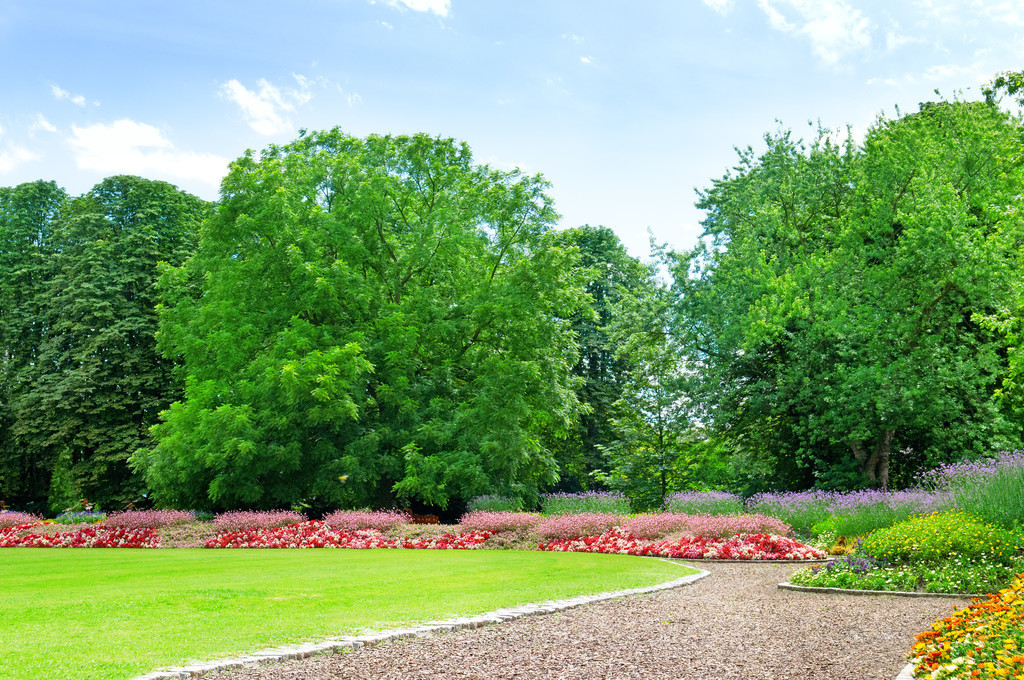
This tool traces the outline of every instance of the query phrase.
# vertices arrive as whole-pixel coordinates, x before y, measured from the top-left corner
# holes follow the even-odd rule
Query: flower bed
[[[729,538],[722,538],[702,536],[681,538],[673,541],[648,541],[632,535],[611,531],[600,535],[568,540],[556,540],[539,546],[539,550],[571,552],[583,552],[648,556],[683,559],[770,560],[813,560],[828,557],[824,552],[804,545],[785,537],[768,534],[739,534]]]
[[[534,532],[541,538],[548,541],[552,541],[573,539],[583,536],[593,536],[612,530],[616,527],[620,526],[625,518],[617,514],[587,512],[587,513],[556,515],[546,518],[535,527]]]
[[[0,547],[54,547],[135,548],[159,548],[159,535],[155,528],[135,528],[92,526],[52,533],[23,532],[43,523],[31,523],[7,528],[0,530]]]
[[[195,513],[190,511],[170,510],[136,510],[110,513],[104,522],[106,527],[118,527],[138,529],[151,528],[158,528],[185,524],[195,521]]]
[[[369,529],[376,529],[383,532],[396,527],[401,524],[409,522],[411,517],[408,513],[392,510],[371,511],[367,510],[345,511],[338,510],[324,517],[324,522],[335,529],[345,531],[353,531]]]
[[[464,514],[459,521],[459,525],[463,530],[478,531],[488,531],[492,533],[513,532],[525,532],[535,528],[544,518],[538,513],[513,512],[509,511],[489,511],[475,510]]]
[[[741,534],[758,534],[791,535],[791,527],[780,520],[762,515],[722,515],[667,513],[643,514],[626,520],[621,526],[621,532],[644,538],[653,539],[663,538],[671,534],[683,534],[693,536],[713,536],[725,538]]]
[[[27,513],[5,510],[0,511],[0,529],[4,529],[20,525],[36,523],[42,521],[41,517]]]
[[[1014,535],[960,512],[946,512],[914,517],[889,527],[874,531],[856,545],[848,556],[836,560],[824,567],[813,567],[794,574],[790,580],[795,584],[806,586],[890,591],[946,593],[975,593],[992,592],[1006,586],[1024,565],[1024,555],[1017,555],[1017,543]]]
[[[350,531],[335,529],[323,521],[309,521],[270,529],[247,529],[223,532],[205,542],[204,546],[208,548],[337,548],[360,549],[472,549],[483,543],[491,535],[487,532],[472,532],[414,539],[395,540],[376,529],[365,529]]]
[[[914,677],[935,680],[978,678],[1024,678],[1024,574],[1019,574],[1009,587],[936,622],[931,629],[918,635],[909,657],[914,665]]]

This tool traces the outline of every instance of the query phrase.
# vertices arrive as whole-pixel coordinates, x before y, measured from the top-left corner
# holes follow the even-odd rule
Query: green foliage
[[[129,453],[148,442],[148,429],[181,388],[169,363],[157,353],[155,345],[158,263],[179,264],[191,253],[206,204],[166,183],[119,175],[103,181],[82,197],[70,199],[54,185],[39,182],[4,190],[0,208],[0,340],[11,356],[4,364],[0,441],[5,495],[19,502],[41,504],[46,498],[54,509],[63,508],[68,496],[86,495],[109,508],[139,499],[145,490],[126,464]]]
[[[93,524],[102,522],[107,519],[106,513],[96,510],[69,510],[56,515],[55,520],[56,524],[69,525],[88,523]],[[72,508],[76,505],[72,503]]]
[[[0,349],[0,454],[0,497],[21,504],[33,503],[38,511],[43,509],[56,452],[50,448],[27,447],[14,430],[26,413],[19,407],[38,379],[38,361],[43,341],[48,335],[47,315],[50,305],[48,289],[55,270],[55,257],[58,249],[54,242],[54,233],[67,199],[66,193],[54,183],[38,181],[11,188],[0,188]]]
[[[953,505],[985,521],[1010,529],[1024,525],[1024,453],[1018,452],[1015,456],[1009,457],[1003,465],[998,465],[981,475],[968,475],[954,480],[943,490],[953,498]]]
[[[589,514],[620,515],[628,513],[630,509],[630,500],[622,494],[617,492],[596,491],[568,493],[563,492],[546,494],[541,497],[541,512],[547,516]]]
[[[590,303],[576,311],[569,319],[579,344],[579,357],[571,372],[580,380],[576,395],[583,407],[578,421],[564,437],[552,438],[551,448],[559,464],[559,480],[555,490],[574,492],[603,484],[590,473],[608,468],[607,448],[620,440],[613,422],[620,412],[617,403],[622,397],[634,369],[632,358],[623,353],[624,336],[614,331],[624,298],[643,294],[651,285],[652,269],[629,255],[616,234],[609,228],[585,226],[558,232],[559,243],[580,252],[578,265]]]
[[[630,291],[622,291],[609,332],[617,347],[615,355],[629,367],[621,376],[620,397],[610,409],[612,431],[616,438],[601,447],[608,460],[608,469],[593,472],[594,476],[609,488],[625,493],[637,511],[663,508],[667,495],[692,485],[700,467],[702,447],[691,425],[691,408],[686,394],[687,378],[682,357],[667,328],[669,301],[666,290],[656,280],[652,269],[647,270],[647,279]]]
[[[801,570],[789,578],[792,583],[806,586],[866,590],[938,593],[980,594],[998,591],[1012,582],[1015,576],[1024,567],[1024,563],[995,561],[984,555],[968,558],[958,555],[952,555],[940,563],[915,563],[885,566],[854,557],[840,559],[825,567],[816,566]]]
[[[238,158],[224,182],[221,205],[207,223],[198,253],[183,267],[167,270],[161,283],[169,299],[161,311],[160,345],[167,357],[183,361],[186,397],[166,411],[153,432],[158,444],[132,458],[162,504],[186,507],[279,507],[303,501],[315,510],[337,507],[392,507],[397,500],[442,506],[494,492],[535,502],[538,487],[557,480],[557,464],[538,433],[565,433],[580,409],[570,371],[577,349],[568,321],[585,300],[574,273],[574,251],[559,247],[549,230],[556,216],[545,193],[546,181],[476,165],[466,145],[425,136],[353,138],[335,130],[308,134],[293,143]]]
[[[853,488],[868,485],[886,487],[894,473],[906,481],[909,473],[942,462],[1019,442],[1020,425],[992,398],[1007,371],[1007,336],[982,325],[982,319],[1019,299],[1022,226],[1016,207],[1024,177],[1018,160],[1024,151],[1020,122],[990,104],[946,101],[922,105],[918,113],[876,123],[859,149],[849,140],[837,146],[827,130],[810,143],[796,142],[788,131],[766,138],[766,152],[742,151],[738,168],[705,190],[698,205],[707,211],[704,239],[693,251],[665,257],[675,276],[675,322],[672,326],[690,364],[702,366],[691,393],[710,424],[741,453],[764,464],[775,486]]]
[[[509,512],[517,512],[524,509],[522,499],[492,494],[479,496],[472,499],[467,503],[467,512],[478,511]]]
[[[58,455],[51,473],[50,485],[47,497],[48,508],[51,514],[56,515],[78,505],[83,494],[72,473],[72,460],[70,448],[66,448]]]
[[[738,515],[743,514],[745,510],[742,498],[732,493],[720,491],[683,491],[671,495],[666,499],[665,511],[672,513],[702,515]]]
[[[1016,540],[1012,534],[962,512],[947,512],[915,517],[886,528],[874,531],[863,540],[862,549],[874,558],[897,562],[937,562],[951,559],[956,556],[973,559],[983,555],[1002,563],[1007,563],[1013,558],[1016,548]]]

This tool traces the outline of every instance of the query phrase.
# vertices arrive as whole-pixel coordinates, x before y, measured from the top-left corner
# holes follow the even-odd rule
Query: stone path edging
[[[700,558],[677,558],[690,564],[701,563],[742,564],[766,564],[777,565],[781,564],[792,565],[821,564],[830,563],[836,559],[833,557],[819,559],[795,559],[791,560],[785,559],[780,560],[764,559],[722,559]]]
[[[980,597],[985,595],[971,594],[935,593],[899,591],[867,590],[849,589],[825,587],[802,586],[787,582],[778,584],[778,589],[818,593],[829,593],[853,595],[887,595],[903,597],[927,597],[953,599],[968,599]]]
[[[701,570],[697,573],[653,586],[615,591],[561,600],[522,605],[518,607],[499,609],[472,617],[463,617],[431,622],[411,628],[390,630],[355,636],[345,636],[327,639],[323,642],[268,649],[237,658],[216,660],[187,666],[168,668],[138,676],[132,680],[160,680],[196,678],[212,672],[234,669],[260,664],[307,658],[315,655],[345,651],[399,639],[431,635],[436,633],[475,628],[534,615],[548,614],[589,604],[631,595],[650,593],[689,585],[711,574],[705,570]]]
[[[914,664],[908,664],[900,673],[894,680],[915,680],[913,674]]]

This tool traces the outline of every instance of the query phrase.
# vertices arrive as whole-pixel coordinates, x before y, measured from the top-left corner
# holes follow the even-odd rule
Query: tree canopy
[[[70,198],[52,183],[34,182],[4,192],[0,213],[0,297],[3,301],[0,326],[5,354],[2,394],[4,496],[24,502],[46,503],[57,512],[85,497],[109,507],[139,500],[145,487],[126,464],[129,454],[148,443],[148,429],[180,390],[170,365],[155,350],[158,263],[181,264],[193,249],[206,204],[168,184],[129,176],[107,178],[82,197]]]
[[[132,458],[162,503],[187,507],[270,507],[298,503],[319,507],[388,506],[418,502],[437,506],[487,493],[503,493],[535,500],[538,488],[557,480],[557,464],[537,433],[567,431],[580,409],[570,368],[576,361],[577,343],[568,320],[586,299],[574,268],[575,250],[560,247],[550,230],[556,218],[543,179],[477,165],[466,145],[425,135],[352,137],[336,130],[307,134],[291,144],[245,155],[233,164],[194,258],[162,279],[169,301],[161,310],[160,347],[183,366],[187,389],[154,429],[156,447]]]
[[[878,120],[859,149],[850,140],[836,144],[825,130],[810,145],[795,141],[787,131],[767,138],[766,153],[742,152],[738,168],[701,194],[700,206],[707,210],[704,241],[690,252],[671,255],[676,295],[676,329],[701,380],[699,396],[705,416],[730,441],[771,460],[778,475],[796,485],[852,486],[889,484],[891,460],[905,471],[1019,441],[1019,423],[1007,418],[991,397],[1007,371],[1006,338],[983,327],[978,316],[1008,304],[1021,273],[1022,226],[1018,211],[1024,157],[1020,122],[986,102],[939,101],[895,120]]]
[[[737,166],[698,194],[705,233],[687,252],[653,244],[653,265],[629,255],[611,228],[585,225],[559,231],[545,178],[479,165],[466,144],[426,135],[353,137],[338,130],[306,133],[287,145],[248,152],[233,163],[213,206],[164,183],[128,176],[111,177],[78,198],[43,180],[0,190],[0,501],[53,513],[87,498],[109,509],[134,503],[200,509],[304,507],[314,513],[353,507],[459,508],[475,496],[499,493],[536,508],[539,492],[611,488],[627,492],[636,509],[657,508],[673,490],[729,487],[742,493],[784,488],[908,485],[919,470],[1022,445],[1024,429],[1024,221],[1019,207],[1024,181],[1024,119],[1000,108],[999,96],[1024,97],[1024,73],[1004,73],[983,89],[984,101],[940,100],[910,114],[878,119],[861,142],[819,127],[806,142],[787,129],[766,136],[764,150],[741,149]]]

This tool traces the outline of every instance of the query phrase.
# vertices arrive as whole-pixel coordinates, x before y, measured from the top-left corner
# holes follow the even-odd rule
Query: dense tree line
[[[214,206],[158,181],[113,176],[78,198],[45,181],[0,190],[0,500],[55,512],[85,497],[108,508],[134,503],[208,509],[301,506],[317,512],[337,507],[457,507],[481,493],[514,496],[531,506],[541,491],[607,488],[625,491],[639,508],[657,507],[671,491],[696,487],[848,488],[905,484],[923,467],[1020,445],[1024,424],[1019,383],[1024,292],[1024,230],[1018,206],[1024,185],[1024,126],[997,105],[1000,93],[1019,94],[1020,78],[1008,73],[993,83],[985,102],[937,101],[907,115],[878,120],[860,145],[822,129],[805,142],[786,130],[767,137],[764,151],[743,150],[737,167],[699,194],[705,234],[689,252],[656,247],[649,265],[629,255],[611,229],[587,226],[559,231],[544,179],[478,165],[466,145],[423,135],[351,137],[338,130],[306,134],[288,145],[248,153],[233,163]]]
[[[83,497],[110,507],[142,500],[146,488],[128,466],[128,454],[150,444],[148,429],[158,422],[158,414],[180,396],[181,380],[155,348],[157,290],[154,286],[160,262],[178,266],[193,252],[207,204],[166,184],[127,176],[107,178],[83,196],[71,197],[51,182],[37,182],[0,190],[0,459],[0,498],[54,512],[77,504]]]
[[[997,395],[1010,373],[1011,340],[991,322],[1019,304],[1024,235],[1019,207],[1024,178],[1024,137],[1020,121],[988,102],[941,101],[922,105],[920,112],[876,123],[859,148],[849,140],[836,144],[824,130],[809,145],[795,141],[787,131],[768,138],[765,153],[742,152],[738,168],[703,193],[699,205],[707,211],[705,240],[691,252],[673,254],[675,313],[673,326],[695,373],[692,396],[704,409],[704,417],[734,449],[766,466],[778,483],[832,487],[887,486],[895,474],[903,485],[920,468],[1020,445],[1021,414]]]

